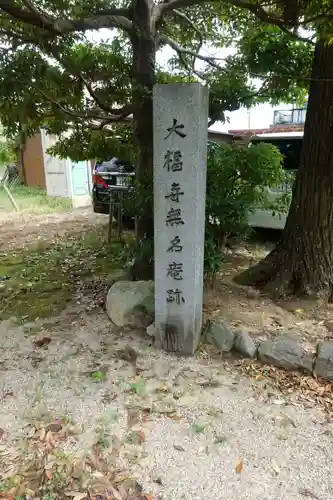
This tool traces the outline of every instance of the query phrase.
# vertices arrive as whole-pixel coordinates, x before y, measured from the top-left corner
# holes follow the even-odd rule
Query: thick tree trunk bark
[[[293,293],[323,299],[331,299],[333,287],[333,45],[327,45],[323,40],[316,42],[304,135],[303,148],[300,167],[296,176],[291,205],[285,228],[280,241],[275,248],[263,261],[236,277],[235,281],[241,284],[260,286],[277,296]]]
[[[137,190],[140,201],[140,210],[136,218],[136,238],[139,251],[132,272],[134,279],[153,279],[153,257],[151,253],[153,248],[154,229],[153,208],[153,98],[152,94],[155,80],[156,34],[151,22],[152,6],[147,0],[136,0],[132,14],[133,23],[138,30],[132,35],[133,63],[133,89],[134,121],[135,130],[134,135],[137,150],[136,173]]]

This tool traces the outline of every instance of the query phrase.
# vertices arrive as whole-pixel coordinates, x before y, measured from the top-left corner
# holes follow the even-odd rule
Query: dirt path
[[[333,497],[333,483],[331,479],[331,459],[333,451],[333,407],[332,386],[302,375],[287,374],[278,370],[261,370],[252,361],[245,363],[219,356],[211,346],[204,346],[196,357],[184,359],[155,350],[145,333],[114,329],[102,309],[92,314],[85,312],[84,307],[75,305],[57,318],[18,326],[6,321],[0,323],[0,496],[9,500],[26,498],[48,500],[68,499],[169,500],[188,500],[212,498],[219,500],[325,500]],[[296,303],[288,311],[285,306],[233,286],[231,280],[232,272],[248,264],[253,255],[237,255],[235,250],[216,287],[205,295],[205,314],[223,316],[235,327],[244,328],[255,336],[276,336],[288,329],[297,333],[311,347],[315,339],[325,338],[331,333],[325,322],[333,317],[332,309],[309,315]],[[31,218],[14,216],[0,222],[0,251],[9,250],[85,230],[106,222],[106,217],[82,210]],[[128,496],[128,477],[135,486],[135,494]]]
[[[34,243],[45,241],[52,241],[53,237],[69,234],[84,232],[85,230],[100,224],[105,224],[107,221],[107,216],[93,213],[92,209],[77,209],[72,211],[46,214],[35,216],[27,214],[2,214],[0,221],[0,251],[16,248],[22,248]]]
[[[107,316],[101,313],[97,315],[64,316],[54,325],[46,326],[43,332],[34,335],[25,327],[14,327],[5,322],[1,326],[0,427],[2,433],[0,451],[0,485],[13,476],[33,490],[38,477],[42,476],[50,488],[58,469],[66,460],[80,466],[80,473],[75,476],[75,485],[67,488],[76,491],[77,498],[83,498],[88,489],[83,476],[91,471],[91,450],[94,450],[99,482],[94,491],[102,495],[101,479],[112,473],[121,482],[127,476],[134,478],[148,496],[142,498],[172,500],[214,498],[218,500],[301,500],[305,498],[325,500],[333,497],[331,470],[333,424],[327,414],[314,405],[303,406],[292,391],[285,395],[272,387],[268,380],[244,377],[232,362],[219,358],[203,359],[203,355],[188,359],[175,357],[155,350],[145,335],[111,330]],[[44,456],[41,469],[27,478],[20,472],[18,450],[25,450],[25,461],[33,465],[32,446],[38,450],[39,457]],[[138,356],[135,361],[126,354],[129,343]],[[64,480],[73,480],[69,473]]]

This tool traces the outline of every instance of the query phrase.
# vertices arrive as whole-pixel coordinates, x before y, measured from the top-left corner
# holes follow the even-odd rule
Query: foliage
[[[133,45],[127,25],[120,16],[118,22],[106,15],[104,8],[123,9],[123,2],[109,4],[103,0],[97,2],[76,0],[67,6],[57,0],[47,3],[47,18],[50,24],[42,23],[38,12],[23,7],[13,12],[0,5],[2,16],[0,23],[3,46],[0,66],[1,114],[7,135],[14,139],[23,132],[24,138],[43,126],[48,132],[59,135],[59,142],[52,150],[60,156],[69,156],[75,160],[98,158],[113,155],[137,157],[127,146],[132,143],[133,129],[131,123],[124,125],[123,119],[132,115],[132,93],[135,88],[136,75],[132,73]],[[243,106],[249,107],[263,101],[278,102],[293,102],[302,100],[307,90],[312,54],[312,46],[296,40],[269,20],[265,23],[243,2],[245,9],[238,9],[238,2],[223,1],[215,5],[196,5],[196,0],[187,1],[184,12],[166,13],[158,27],[156,51],[172,46],[174,55],[163,68],[155,64],[156,81],[163,83],[177,81],[204,81],[210,90],[209,123],[219,120],[225,121],[227,112],[236,110]],[[199,55],[203,44],[210,46],[212,52],[232,45],[236,52],[221,62],[211,57]],[[86,31],[104,27],[115,29],[112,34],[98,40]],[[52,25],[52,18],[64,27],[58,32]],[[97,25],[89,21],[102,11]],[[253,75],[258,81],[248,80]]]
[[[210,123],[225,119],[225,112],[237,109],[243,105],[248,107],[262,101],[301,101],[308,90],[310,64],[313,48],[312,34],[306,33],[307,40],[300,35],[300,27],[313,31],[324,40],[331,40],[333,7],[331,0],[275,0],[267,2],[256,0],[222,0],[216,3],[205,0],[172,0],[165,2],[138,0],[112,2],[108,0],[75,0],[65,3],[61,0],[23,0],[0,0],[0,35],[1,39],[0,88],[0,106],[3,122],[9,137],[25,137],[42,127],[60,137],[59,153],[79,159],[92,158],[101,150],[114,149],[111,154],[115,154],[121,143],[118,127],[127,119],[133,120],[135,156],[139,183],[149,187],[153,178],[153,144],[152,89],[159,77],[165,80],[203,81],[210,90]],[[152,237],[152,205],[147,204],[145,214],[137,219],[137,238]],[[171,74],[156,65],[156,53],[166,47],[172,48],[177,57],[178,64],[173,63]],[[232,46],[237,52],[222,61],[214,56],[203,53],[204,45],[212,50]],[[93,42],[87,34],[103,28],[114,31],[114,37]]]
[[[17,162],[16,161],[15,149],[14,146],[13,141],[10,140],[5,138],[1,138],[0,141],[0,165],[6,165]]]
[[[290,175],[283,168],[283,157],[276,147],[267,143],[261,143],[249,147],[233,144],[215,145],[211,143],[209,148],[207,170],[206,213],[205,264],[205,270],[209,275],[218,272],[223,256],[222,252],[228,238],[231,234],[244,236],[249,230],[248,222],[248,215],[258,209],[270,209],[280,213],[288,210],[290,196],[287,192],[279,195],[275,201],[268,198],[267,187],[278,187],[290,180]]]

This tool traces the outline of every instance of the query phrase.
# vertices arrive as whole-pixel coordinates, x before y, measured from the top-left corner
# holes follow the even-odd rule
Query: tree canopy
[[[50,133],[59,134],[62,138],[57,148],[59,154],[77,159],[105,156],[111,148],[121,156],[128,153],[127,140],[131,141],[132,121],[125,119],[133,116],[133,89],[141,84],[136,77],[133,61],[135,48],[133,44],[134,33],[140,33],[141,38],[152,38],[156,51],[170,46],[175,55],[166,67],[156,67],[156,79],[160,82],[199,80],[208,85],[210,90],[209,124],[225,119],[225,113],[261,102],[301,102],[306,94],[310,76],[313,45],[302,41],[297,33],[298,26],[314,22],[300,17],[315,10],[314,2],[297,2],[300,10],[292,22],[288,1],[282,10],[279,2],[256,2],[239,0],[225,1],[176,0],[155,4],[149,0],[134,0],[130,2],[119,2],[79,0],[71,2],[54,1],[0,0],[0,35],[1,39],[0,88],[1,119],[10,138],[21,134],[23,138],[43,127]],[[233,46],[234,52],[222,61],[206,54],[201,48],[206,45],[210,47],[209,52],[213,53],[224,47]],[[135,11],[149,11],[150,23],[145,32],[141,21],[137,23]],[[93,41],[90,32],[108,28],[105,38]],[[324,6],[317,2],[317,18]]]

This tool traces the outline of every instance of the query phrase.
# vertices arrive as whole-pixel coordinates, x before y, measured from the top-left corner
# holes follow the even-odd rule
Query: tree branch
[[[173,9],[172,13],[176,15],[178,17],[186,21],[199,35],[201,43],[203,43],[203,35],[199,28],[196,26],[195,22],[190,19],[186,14],[176,9]]]
[[[51,54],[54,58],[63,68],[74,76],[80,79],[85,86],[89,94],[99,107],[102,110],[113,115],[121,115],[123,111],[126,112],[125,108],[114,108],[106,103],[105,100],[101,99],[93,88],[91,83],[85,78],[81,71],[76,70],[74,66],[70,64],[65,63],[63,55],[59,49],[52,46],[48,44],[44,46],[48,54]],[[131,113],[132,109],[127,113],[127,115]],[[106,119],[110,121],[110,118]]]
[[[132,114],[134,110],[134,106],[131,104],[124,106],[120,108],[114,112],[114,116],[107,119],[103,120],[97,128],[99,130],[101,130],[106,126],[112,123],[122,122]],[[117,115],[116,111],[119,113]]]
[[[77,31],[98,30],[102,28],[118,28],[128,33],[132,33],[133,29],[133,24],[127,17],[119,15],[114,15],[107,11],[106,12],[98,14],[93,15],[89,17],[80,19],[72,20],[60,20],[55,22],[55,28],[59,34],[64,34],[73,32]]]
[[[105,101],[101,100],[94,90],[93,89],[91,84],[85,78],[82,74],[81,71],[78,76],[84,84],[89,94],[96,103],[102,110],[107,112],[110,113],[112,112],[112,107],[109,106]]]
[[[221,61],[225,59],[221,58],[217,58],[210,56],[205,56],[193,50],[187,49],[180,45],[175,41],[168,36],[164,34],[159,36],[159,41],[168,45],[177,52],[179,56],[182,55],[189,55],[195,58],[202,60],[206,62],[212,66],[220,70],[224,69],[214,61],[221,60]]]
[[[313,41],[307,38],[303,38],[293,31],[291,31],[287,28],[283,19],[272,13],[268,13],[259,3],[254,3],[248,0],[223,0],[223,3],[227,4],[247,10],[254,14],[260,20],[267,24],[278,26],[281,30],[293,39],[308,43],[314,45]],[[164,3],[162,3],[156,6],[154,17],[155,23],[161,19],[165,13],[195,5],[202,4],[208,0],[171,0]],[[210,0],[210,4],[218,1],[216,0]],[[302,24],[302,23],[296,26],[296,27]]]
[[[55,35],[61,35],[77,31],[84,31],[105,28],[119,28],[127,32],[132,32],[133,27],[132,23],[129,19],[129,13],[128,9],[108,9],[97,12],[88,17],[71,20],[61,19],[59,20],[53,19],[30,4],[29,0],[23,0],[27,8],[22,8],[15,4],[14,0],[0,0],[0,10],[4,11],[11,17],[22,22],[52,33]]]
[[[196,50],[196,53],[200,53],[199,52],[202,47],[204,42],[203,37],[204,39],[203,34],[200,30],[190,18],[184,13],[183,13],[176,9],[173,9],[173,14],[182,19],[198,33],[199,37],[199,41],[198,46]],[[192,67],[192,72],[194,69],[195,62],[195,58],[194,56]]]
[[[47,21],[51,20],[46,16],[45,16],[28,0],[22,0],[22,3],[26,6],[28,10],[32,13],[38,18],[42,19],[43,17]]]
[[[55,105],[60,110],[64,113],[70,116],[72,116],[76,118],[88,119],[103,120],[108,119],[107,115],[104,115],[93,112],[87,112],[83,113],[75,111],[70,110],[66,108],[60,103],[45,92],[37,86],[31,83],[29,84],[43,97],[49,102]]]
[[[95,113],[94,111],[87,111],[83,113],[77,111],[73,111],[66,108],[60,103],[45,92],[37,86],[31,83],[30,85],[45,99],[49,102],[53,104],[61,111],[66,114],[75,118],[79,118],[87,120],[94,120],[99,122],[99,126],[96,128],[101,129],[108,124],[122,121],[131,114],[133,113],[133,108],[132,104],[127,104],[120,108],[116,108],[112,109],[113,116],[109,115]]]
[[[29,9],[23,9],[15,4],[12,0],[0,0],[0,9],[5,12],[11,17],[15,19],[51,32],[56,33],[54,28],[53,23],[48,17],[43,15],[34,8],[33,10]]]

